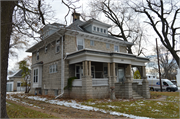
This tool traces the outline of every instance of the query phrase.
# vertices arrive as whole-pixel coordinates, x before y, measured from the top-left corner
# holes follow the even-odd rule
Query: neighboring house
[[[24,79],[22,76],[22,70],[20,70],[18,71],[12,75],[10,77],[9,75],[9,80],[7,80],[7,92],[12,92],[12,91],[16,92],[23,91],[21,92],[25,91],[25,87],[21,86],[21,84]],[[30,79],[30,74],[28,77],[28,83]],[[29,72],[31,73],[30,69]]]
[[[127,42],[120,39],[114,37],[108,34],[108,29],[112,26],[94,19],[91,19],[85,22],[79,20],[80,13],[73,13],[73,23],[67,27],[61,24],[55,23],[46,25],[44,28],[39,31],[42,37],[42,41],[41,41],[27,50],[27,52],[32,52],[32,64],[31,93],[34,94],[36,93],[46,95],[54,95],[56,96],[61,94],[65,97],[78,98],[107,98],[109,97],[114,98],[114,96],[118,98],[134,98],[133,94],[138,93],[145,98],[149,98],[149,92],[148,83],[146,78],[145,67],[145,63],[149,61],[149,59],[142,57],[136,56],[132,54],[127,54],[127,46],[133,45],[133,43]],[[132,83],[133,76],[131,74],[131,68],[138,66],[141,71],[141,75],[144,79],[144,85],[140,86]],[[64,92],[64,88],[67,84],[68,78],[76,76],[75,77],[79,78],[73,81],[73,86],[71,91],[65,90]]]

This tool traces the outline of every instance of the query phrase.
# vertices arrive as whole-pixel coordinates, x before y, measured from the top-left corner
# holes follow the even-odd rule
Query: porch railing
[[[108,86],[108,78],[92,78],[92,86]],[[82,86],[82,79],[75,79],[72,84],[72,86]]]
[[[92,80],[92,86],[108,86],[108,78],[95,78],[93,79]]]

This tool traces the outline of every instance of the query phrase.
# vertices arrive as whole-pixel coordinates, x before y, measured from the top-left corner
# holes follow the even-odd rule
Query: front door
[[[117,82],[123,82],[124,74],[124,68],[118,68],[118,78]]]

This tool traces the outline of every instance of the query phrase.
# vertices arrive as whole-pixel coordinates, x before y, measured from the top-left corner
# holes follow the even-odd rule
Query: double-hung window
[[[80,50],[84,48],[83,43],[84,45],[83,40],[84,39],[77,39],[77,46],[78,50]]]
[[[110,44],[106,43],[106,48],[109,49],[110,48]]]
[[[34,81],[34,83],[37,83],[38,81],[38,69],[34,69],[33,75]]]
[[[56,73],[57,71],[57,64],[53,64],[51,65],[50,65],[49,69],[49,73]]]
[[[81,65],[76,65],[75,68],[75,77],[76,75],[77,79],[81,79],[81,78],[83,75],[83,69]]]
[[[90,45],[93,46],[94,46],[94,41],[92,40],[90,40]]]
[[[114,45],[114,50],[115,52],[119,52],[119,46],[118,45]]]

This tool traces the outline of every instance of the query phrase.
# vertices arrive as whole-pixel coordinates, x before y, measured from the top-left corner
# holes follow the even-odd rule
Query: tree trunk
[[[8,118],[8,116],[6,110],[6,92],[7,76],[8,60],[9,48],[10,38],[12,30],[12,18],[13,12],[15,5],[16,2],[12,1],[1,1],[1,113],[0,118]]]

